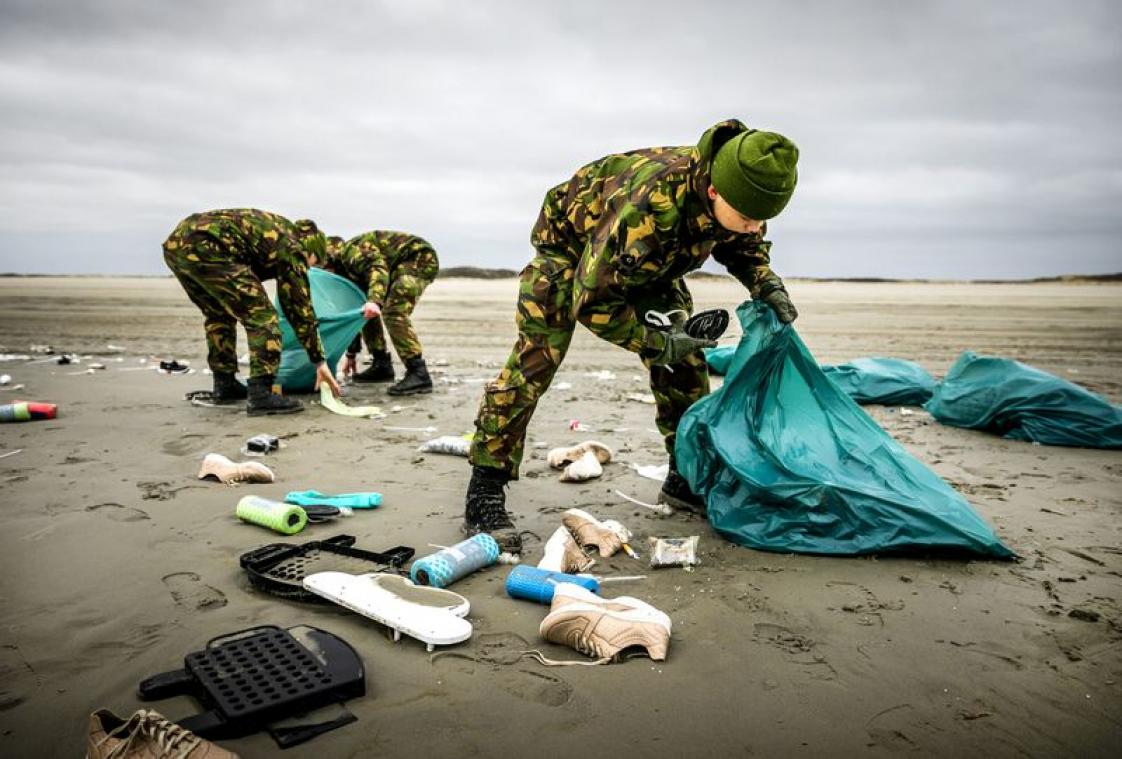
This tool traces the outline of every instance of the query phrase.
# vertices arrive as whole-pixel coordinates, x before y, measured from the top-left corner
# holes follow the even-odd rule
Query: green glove
[[[775,289],[763,298],[764,302],[774,310],[780,322],[785,323],[793,322],[798,317],[798,312],[785,290],[781,289]]]
[[[656,365],[671,365],[679,363],[688,357],[706,348],[717,346],[716,341],[703,338],[695,338],[686,333],[683,327],[683,321],[673,325],[666,331],[652,329],[648,330],[647,339],[647,344],[659,352],[652,361]]]

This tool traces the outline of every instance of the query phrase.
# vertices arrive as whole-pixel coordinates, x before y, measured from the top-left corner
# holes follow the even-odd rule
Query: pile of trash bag
[[[361,311],[367,299],[362,290],[347,279],[315,267],[309,269],[309,282],[313,306],[319,325],[319,331],[327,363],[333,370],[354,338],[362,328],[365,321]],[[309,362],[306,352],[285,316],[278,299],[275,304],[278,313],[282,338],[282,357],[276,380],[286,392],[309,392],[315,388],[315,366]]]
[[[899,358],[872,357],[856,359],[845,364],[821,366],[822,372],[859,404],[871,404],[921,406],[930,399],[937,385],[936,380],[919,363]]]
[[[744,334],[730,362],[724,386],[692,406],[679,423],[675,455],[679,471],[707,504],[709,521],[720,534],[738,544],[769,551],[846,555],[920,549],[945,549],[996,558],[1010,558],[1014,555],[957,491],[908,453],[822,372],[792,326],[781,324],[766,304],[748,301],[737,310]]]
[[[952,426],[991,431],[1010,439],[1029,441],[1047,445],[1118,449],[1122,448],[1122,408],[1080,386],[1036,368],[1011,359],[978,355],[968,351],[960,356],[925,407],[939,422]]]

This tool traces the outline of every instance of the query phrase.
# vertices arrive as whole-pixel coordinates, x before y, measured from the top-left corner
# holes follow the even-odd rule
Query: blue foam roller
[[[461,578],[481,568],[489,566],[497,562],[501,550],[494,538],[485,533],[480,533],[467,540],[415,561],[411,566],[410,577],[416,584],[444,588]]]
[[[506,592],[512,597],[550,605],[557,584],[567,582],[582,586],[595,593],[599,593],[600,583],[592,577],[569,574],[519,564],[512,570],[506,580]]]

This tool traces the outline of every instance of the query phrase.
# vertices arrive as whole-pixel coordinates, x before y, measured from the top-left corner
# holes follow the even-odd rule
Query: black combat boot
[[[248,393],[246,385],[237,380],[234,373],[214,372],[213,377],[213,401],[218,404],[227,404],[248,399]]]
[[[372,352],[372,364],[364,370],[354,375],[353,381],[361,383],[393,382],[395,378],[390,352],[386,351]]]
[[[509,476],[501,470],[488,467],[474,466],[466,496],[464,521],[462,527],[463,532],[469,536],[481,533],[488,533],[494,538],[503,551],[518,554],[522,551],[522,540],[505,508],[505,497],[504,488],[509,480]]]
[[[684,510],[699,514],[704,517],[707,511],[706,505],[702,498],[693,492],[685,478],[677,471],[676,463],[671,456],[668,474],[663,483],[660,495],[660,501],[670,506],[676,510]]]
[[[298,400],[272,392],[272,386],[275,378],[272,374],[258,377],[250,377],[248,385],[247,415],[254,416],[296,413],[304,410],[303,404]]]
[[[386,392],[390,395],[399,396],[417,394],[431,393],[433,389],[432,382],[427,370],[423,357],[418,356],[405,361],[406,375],[401,381],[390,387]]]

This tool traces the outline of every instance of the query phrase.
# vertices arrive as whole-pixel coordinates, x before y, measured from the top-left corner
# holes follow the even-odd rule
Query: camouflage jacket
[[[429,243],[422,238],[402,232],[376,230],[353,237],[340,247],[336,246],[329,250],[325,268],[336,273],[365,288],[368,300],[382,307],[390,282],[391,272],[405,262],[423,256],[431,259],[432,276],[434,277],[438,266],[435,252]]]
[[[706,130],[697,146],[651,148],[611,155],[582,167],[571,179],[549,190],[531,237],[533,246],[547,255],[559,255],[577,263],[572,307],[577,318],[598,336],[636,352],[652,347],[651,338],[630,301],[632,295],[670,285],[673,281],[702,266],[711,255],[745,285],[754,299],[784,287],[781,278],[770,270],[770,243],[757,237],[729,232],[713,218],[707,194],[712,159],[721,145],[748,127],[731,119]]]
[[[274,213],[253,209],[228,209],[209,211],[195,214],[182,221],[173,235],[189,243],[191,237],[207,237],[217,241],[233,260],[248,266],[259,280],[276,279],[278,298],[281,306],[312,363],[324,361],[324,353],[309,287],[306,248],[323,250],[322,234],[317,232],[318,240],[311,239],[301,242],[294,224],[287,219]]]

